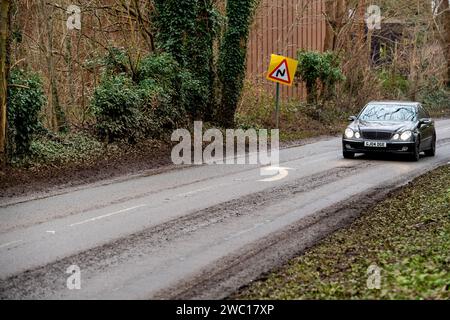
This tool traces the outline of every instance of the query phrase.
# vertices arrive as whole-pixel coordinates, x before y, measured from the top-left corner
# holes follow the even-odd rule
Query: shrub
[[[176,127],[185,120],[186,106],[192,96],[195,96],[200,89],[196,87],[197,83],[193,81],[190,73],[182,69],[172,56],[166,53],[160,54],[151,54],[145,57],[139,65],[137,83],[144,100],[143,109],[143,113],[146,117],[147,129],[146,131],[153,136],[160,134],[161,129],[168,129]]]
[[[138,63],[134,76],[125,72],[121,72],[122,69],[107,68],[100,85],[95,91],[92,102],[92,107],[97,118],[97,127],[99,135],[109,142],[126,139],[133,142],[142,137],[158,137],[166,130],[176,127],[186,119],[185,115],[186,105],[190,104],[203,94],[205,89],[199,81],[195,80],[190,72],[182,69],[170,54],[164,53],[160,54],[150,54]]]
[[[324,98],[328,95],[334,93],[334,85],[339,81],[345,79],[340,68],[340,61],[336,55],[332,52],[324,52],[324,53],[313,51],[298,51],[298,60],[299,62],[296,75],[303,81],[306,83],[307,95],[308,103],[317,103],[317,96],[319,89],[318,85],[322,84],[322,97]]]
[[[39,115],[40,111],[46,102],[41,79],[37,74],[17,69],[13,69],[10,74],[10,85],[8,95],[8,125],[9,147],[11,156],[20,156],[29,153],[30,149],[30,145],[34,135],[41,126],[39,119]]]
[[[152,79],[147,79],[140,82],[136,89],[141,99],[141,104],[138,106],[142,116],[141,129],[144,136],[158,136],[160,133],[160,129],[170,122],[171,111],[176,110],[171,102],[172,94],[164,89],[164,87],[160,85]],[[173,115],[175,119],[178,115]]]
[[[137,80],[140,87],[145,90],[149,90],[150,95],[154,92],[158,92],[160,96],[155,111],[155,115],[162,128],[175,127],[181,121],[183,121],[186,111],[190,114],[196,114],[195,108],[197,107],[196,102],[204,100],[204,97],[209,95],[208,87],[201,81],[195,78],[193,74],[187,70],[182,68],[170,54],[164,53],[158,55],[150,54],[140,62]]]
[[[91,162],[92,163],[102,157],[105,151],[101,142],[89,135],[84,133],[64,133],[38,132],[30,144],[29,154],[19,157],[13,157],[10,164],[16,167],[35,167],[46,166],[55,167],[63,165],[75,164]]]
[[[127,139],[131,142],[136,140],[140,134],[142,115],[139,108],[143,99],[129,77],[123,73],[118,75],[104,76],[100,85],[95,89],[92,101],[92,105],[94,113],[97,118],[97,128],[99,136],[109,142],[122,139]]]
[[[210,89],[205,83],[194,76],[190,71],[184,70],[179,75],[179,83],[181,83],[180,92],[180,102],[183,107],[183,110],[185,110],[191,115],[195,118],[199,118],[206,111],[207,107],[207,103],[211,94]]]
[[[152,79],[156,82],[163,87],[169,88],[173,86],[173,81],[176,77],[178,73],[179,69],[179,65],[175,59],[170,54],[164,53],[159,54],[150,54],[145,57],[140,61],[136,79],[138,83],[139,82],[149,79]]]

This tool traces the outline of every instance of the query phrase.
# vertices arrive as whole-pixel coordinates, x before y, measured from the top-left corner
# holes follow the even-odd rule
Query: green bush
[[[207,102],[211,94],[210,89],[204,82],[197,78],[190,72],[184,69],[179,75],[180,91],[180,102],[183,107],[183,110],[187,111],[189,115],[191,115],[198,120],[207,108]]]
[[[143,58],[138,65],[134,76],[126,72],[119,72],[123,69],[107,68],[100,85],[95,91],[92,101],[92,107],[97,119],[97,128],[100,136],[110,142],[117,140],[127,140],[133,142],[142,137],[156,137],[161,136],[163,132],[179,126],[182,123],[186,121],[186,106],[195,102],[197,98],[205,93],[205,88],[200,81],[194,79],[191,73],[182,69],[170,54],[163,53],[161,54],[151,54]]]
[[[29,153],[30,149],[30,145],[34,135],[41,126],[39,119],[39,114],[46,101],[41,79],[37,74],[17,69],[13,69],[10,74],[10,84],[8,94],[7,111],[8,109],[8,131],[10,156],[20,156]]]
[[[174,119],[180,118],[176,108],[173,107],[172,100],[173,94],[169,91],[164,89],[164,87],[160,85],[152,79],[147,79],[142,81],[135,87],[141,99],[141,103],[139,107],[142,117],[141,129],[144,136],[159,136],[161,128],[162,128],[172,121],[171,116]]]
[[[324,52],[324,53],[313,51],[304,51],[302,50],[297,53],[299,62],[297,70],[296,76],[306,83],[307,95],[308,103],[316,103],[318,91],[319,91],[318,84],[322,84],[322,98],[328,98],[328,96],[334,93],[334,85],[339,81],[344,79],[340,66],[340,61],[334,52]]]
[[[235,121],[236,127],[244,129],[257,128],[267,128],[273,126],[273,119],[275,100],[272,94],[266,91],[265,86],[255,83],[249,80],[245,80],[242,95],[235,117]],[[282,103],[281,108],[285,105]]]
[[[92,102],[93,111],[97,119],[97,130],[101,138],[109,142],[116,140],[127,139],[131,142],[138,138],[141,130],[141,125],[142,115],[139,107],[142,101],[142,97],[129,77],[123,73],[118,75],[104,76],[100,85],[94,92]]]
[[[140,61],[137,73],[137,77],[136,80],[138,83],[147,79],[151,79],[163,87],[169,88],[173,86],[173,82],[176,78],[179,71],[179,65],[172,55],[165,53],[159,54],[150,54],[145,57]]]
[[[204,97],[209,95],[208,87],[201,81],[195,78],[193,74],[186,69],[183,69],[171,55],[166,53],[160,54],[151,54],[147,56],[140,62],[137,80],[139,86],[142,90],[146,90],[151,97],[158,92],[157,106],[154,108],[157,121],[161,127],[167,128],[176,127],[178,123],[184,120],[186,112],[191,115],[196,113],[194,109],[197,107],[196,102],[204,100]]]
[[[200,95],[203,89],[200,83],[192,78],[192,74],[180,67],[171,54],[163,53],[159,54],[151,54],[145,57],[140,63],[138,69],[137,85],[144,100],[143,109],[143,113],[146,118],[147,133],[153,136],[161,134],[162,129],[170,129],[176,127],[186,120],[186,109],[189,103],[195,102],[195,97]]]

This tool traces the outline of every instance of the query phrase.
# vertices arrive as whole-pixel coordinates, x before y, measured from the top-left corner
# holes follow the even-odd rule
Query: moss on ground
[[[232,297],[238,299],[450,299],[450,166],[444,166],[415,180],[407,186],[393,194],[364,214],[347,228],[338,231],[287,264],[264,278],[253,283]],[[369,265],[375,265],[381,269],[380,289],[369,289],[367,283],[374,275],[368,272]]]

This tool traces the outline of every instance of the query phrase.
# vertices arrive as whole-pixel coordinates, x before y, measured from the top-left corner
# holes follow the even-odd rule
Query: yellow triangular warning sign
[[[287,85],[292,85],[294,76],[298,65],[298,61],[282,56],[272,54],[269,69],[267,76],[267,79],[276,82]]]
[[[271,79],[280,81],[285,83],[290,84],[290,78],[288,66],[287,61],[285,58],[273,71],[269,76]]]

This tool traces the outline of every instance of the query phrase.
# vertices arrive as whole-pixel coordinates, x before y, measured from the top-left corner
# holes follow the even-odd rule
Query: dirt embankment
[[[146,170],[157,169],[168,166],[172,164],[170,157],[171,146],[167,143],[153,143],[144,143],[134,147],[130,146],[122,148],[119,152],[100,155],[94,161],[77,163],[78,162],[61,165],[47,165],[35,166],[27,168],[13,167],[9,167],[5,168],[0,171],[0,199],[10,198],[61,188],[81,185],[95,182],[99,180],[116,178],[116,177],[138,173]]]

